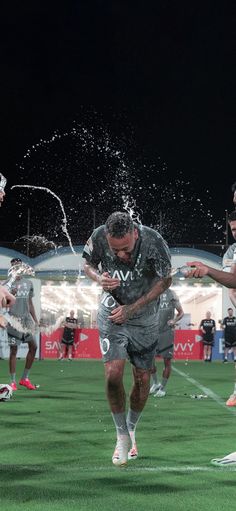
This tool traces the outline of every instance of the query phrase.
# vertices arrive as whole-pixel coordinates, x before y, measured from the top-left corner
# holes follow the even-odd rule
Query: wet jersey
[[[101,273],[108,272],[112,278],[119,278],[120,282],[120,286],[111,293],[103,292],[100,309],[111,309],[113,303],[124,305],[133,303],[146,293],[161,279],[170,275],[171,266],[169,249],[166,243],[159,233],[151,228],[144,226],[135,226],[138,230],[139,235],[132,253],[130,262],[121,261],[113,252],[110,248],[107,242],[104,225],[97,228],[92,234],[84,248],[83,256],[89,264],[95,268],[100,270]],[[159,300],[157,299],[145,306],[136,313],[133,318],[149,314],[155,314],[157,311]]]
[[[225,317],[223,320],[222,324],[225,326],[224,331],[225,335],[225,339],[235,340],[236,338],[236,317],[232,316],[234,317]]]
[[[30,316],[29,299],[33,297],[34,295],[33,285],[31,281],[27,279],[23,278],[15,282],[14,287],[16,290],[15,298],[16,296],[16,301],[13,306],[9,309],[9,314],[14,316],[18,318],[22,318],[26,316]]]
[[[223,257],[223,270],[229,272],[231,272],[230,271],[232,264],[236,264],[236,243],[234,243],[228,248]]]
[[[175,315],[175,309],[181,307],[180,302],[176,294],[173,290],[169,289],[168,289],[163,293],[161,294],[160,299],[158,315],[158,329],[159,333],[161,333],[167,330],[171,330],[174,326],[168,325],[168,321],[174,319]]]
[[[16,290],[15,298],[16,296],[16,301],[13,306],[11,306],[8,314],[20,319],[23,327],[33,328],[34,322],[30,313],[30,308],[29,299],[34,296],[33,284],[29,279],[21,278],[20,280],[16,280],[14,287]],[[9,335],[16,335],[16,330],[12,328],[10,323],[7,328]]]
[[[215,329],[215,321],[216,320],[204,318],[206,319],[201,320],[200,327],[204,327],[203,328],[205,331],[205,333],[202,333],[203,337],[203,340],[207,340],[208,341],[213,340],[214,336],[214,331],[213,333],[212,329]]]

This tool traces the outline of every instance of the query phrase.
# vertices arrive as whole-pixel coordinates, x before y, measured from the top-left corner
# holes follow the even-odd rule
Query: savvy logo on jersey
[[[112,278],[117,278],[122,281],[133,280],[138,277],[139,278],[141,278],[143,274],[143,269],[141,268],[136,268],[133,270],[129,270],[125,273],[122,272],[124,271],[116,269],[113,273]]]

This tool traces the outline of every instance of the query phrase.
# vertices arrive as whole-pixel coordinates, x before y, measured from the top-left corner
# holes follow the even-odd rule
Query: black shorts
[[[68,346],[72,346],[74,344],[74,340],[67,340],[62,338],[61,343]]]
[[[206,346],[212,346],[213,348],[214,344],[214,340],[204,340],[203,338],[203,345]]]
[[[70,346],[68,345],[73,345],[74,341],[74,332],[72,331],[65,331],[63,334],[63,336],[61,342],[64,344]]]
[[[225,337],[225,347],[228,348],[236,347],[236,339],[234,338],[228,338],[226,339]]]

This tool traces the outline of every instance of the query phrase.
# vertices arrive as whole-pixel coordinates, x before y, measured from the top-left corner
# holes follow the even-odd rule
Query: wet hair
[[[14,258],[10,261],[11,265],[13,265],[19,263],[23,262],[22,261],[22,259],[18,258]]]
[[[233,193],[236,191],[236,183],[235,181],[232,185],[231,189]]]
[[[126,234],[131,233],[134,231],[134,224],[132,219],[128,213],[124,212],[113,212],[108,218],[105,224],[105,230],[107,235],[108,233],[111,237],[118,238],[123,238]]]
[[[236,219],[236,210],[232,211],[228,216],[228,222],[230,223],[231,221],[235,221]]]

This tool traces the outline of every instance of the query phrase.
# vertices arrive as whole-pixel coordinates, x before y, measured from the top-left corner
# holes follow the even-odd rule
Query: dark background
[[[0,78],[1,110],[1,170],[8,179],[7,196],[1,211],[1,243],[15,240],[26,234],[28,221],[28,234],[45,236],[49,240],[67,242],[61,230],[61,213],[57,203],[46,193],[15,189],[10,186],[21,183],[48,187],[61,197],[68,217],[68,229],[74,243],[84,243],[94,225],[104,221],[112,210],[122,207],[121,195],[128,187],[142,213],[142,220],[151,226],[166,223],[165,236],[169,243],[225,243],[225,209],[232,210],[231,184],[236,181],[235,166],[235,25],[236,20],[234,2],[167,1],[71,0],[61,2],[14,1],[1,4],[0,40],[1,74]],[[120,189],[116,173],[125,157],[126,174]],[[108,159],[104,148],[107,132],[112,141]],[[57,136],[69,132],[70,135],[57,138],[56,142],[47,143],[55,132]],[[117,160],[114,154],[116,146],[123,155]],[[182,198],[182,208],[178,217],[179,193]],[[93,141],[92,147],[84,130]],[[70,134],[74,125],[76,136]],[[157,185],[148,196],[153,183]],[[86,141],[82,145],[82,131]],[[199,200],[204,205],[198,210]]]

